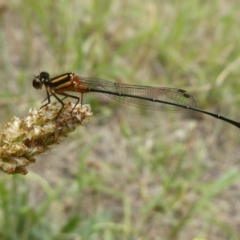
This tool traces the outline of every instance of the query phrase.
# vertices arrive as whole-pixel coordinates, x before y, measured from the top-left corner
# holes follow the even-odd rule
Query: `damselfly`
[[[63,98],[69,97],[76,99],[76,103],[73,109],[80,101],[81,105],[83,101],[83,94],[89,92],[97,92],[106,94],[110,97],[118,101],[135,106],[153,110],[169,111],[190,110],[203,113],[222,120],[240,128],[240,123],[224,116],[197,108],[196,102],[192,95],[183,89],[174,88],[154,87],[117,83],[102,79],[95,78],[81,77],[78,76],[74,73],[66,73],[50,79],[50,74],[46,72],[42,72],[34,78],[32,84],[35,89],[41,89],[44,84],[47,94],[47,103],[42,106],[43,108],[51,102],[51,96],[53,96],[61,103],[62,107],[59,112],[56,119],[58,118],[64,106],[64,105]],[[66,92],[78,92],[82,95],[79,97],[72,95]],[[59,95],[64,96],[61,100]]]

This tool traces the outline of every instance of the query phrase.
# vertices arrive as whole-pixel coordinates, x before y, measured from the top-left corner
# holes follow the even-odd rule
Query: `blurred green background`
[[[37,162],[28,168],[29,172],[26,176],[13,176],[0,173],[0,239],[7,240],[44,239],[137,240],[158,239],[169,240],[202,239],[221,240],[240,239],[240,200],[239,166],[240,162],[239,137],[240,130],[222,121],[189,111],[185,114],[147,111],[120,104],[100,94],[89,93],[84,95],[84,103],[90,103],[94,114],[87,126],[77,129],[71,136],[52,151],[37,158]],[[0,38],[0,86],[0,114],[2,127],[13,116],[24,117],[30,107],[40,107],[46,93],[32,88],[32,78],[41,71],[47,71],[53,76],[68,72],[74,72],[81,76],[97,77],[114,81],[132,84],[183,88],[193,94],[200,108],[211,111],[240,120],[240,114],[237,107],[240,102],[240,30],[240,2],[236,0],[214,0],[210,1],[198,0],[174,1],[160,0],[136,1],[97,0],[81,1],[49,1],[11,0],[0,2],[0,21],[1,25]]]

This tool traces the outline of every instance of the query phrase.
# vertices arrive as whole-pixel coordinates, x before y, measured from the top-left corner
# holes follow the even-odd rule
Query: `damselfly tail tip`
[[[35,162],[35,156],[50,150],[53,144],[57,144],[78,126],[83,124],[90,120],[92,113],[89,105],[85,105],[81,106],[80,104],[76,105],[72,102],[68,102],[64,105],[61,114],[56,122],[55,119],[61,107],[58,103],[52,103],[40,110],[41,109],[34,108],[30,109],[28,114],[25,118],[21,119],[14,117],[6,124],[0,135],[0,170],[1,170],[9,174],[27,174],[26,166]],[[74,110],[72,110],[74,106]]]

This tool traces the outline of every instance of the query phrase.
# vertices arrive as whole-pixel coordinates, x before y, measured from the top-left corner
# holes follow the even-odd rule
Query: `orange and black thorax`
[[[59,93],[65,91],[70,91],[84,93],[89,91],[88,87],[82,85],[82,82],[78,76],[74,73],[65,73],[61,75],[51,78],[50,79],[50,75],[46,72],[41,72],[40,75],[33,80],[33,85],[36,89],[40,89],[43,85],[46,87],[47,91]]]
[[[63,74],[53,78],[44,78],[43,76],[42,80],[40,76],[40,78],[42,82],[44,85],[49,87],[54,90],[61,89],[68,87],[72,85],[73,77],[73,73],[66,73],[64,74]]]

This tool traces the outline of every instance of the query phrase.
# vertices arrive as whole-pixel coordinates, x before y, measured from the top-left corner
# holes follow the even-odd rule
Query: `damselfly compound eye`
[[[40,79],[36,77],[35,79],[34,77],[32,84],[35,89],[41,89],[43,84],[40,80]]]

